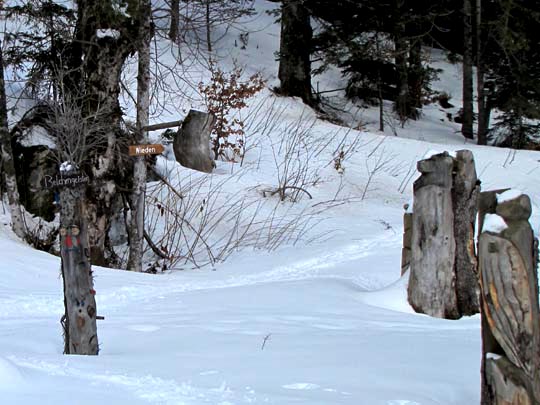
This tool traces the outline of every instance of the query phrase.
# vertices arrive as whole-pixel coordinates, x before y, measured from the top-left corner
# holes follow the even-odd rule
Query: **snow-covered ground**
[[[265,404],[352,405],[479,404],[481,339],[479,316],[449,322],[413,313],[406,299],[406,278],[400,278],[400,266],[403,204],[411,200],[416,161],[432,151],[472,149],[483,190],[510,187],[526,192],[534,202],[531,222],[537,235],[540,229],[540,153],[467,145],[438,105],[426,106],[422,120],[397,128],[398,136],[377,133],[376,109],[350,110],[364,125],[365,131],[350,131],[317,119],[309,133],[314,142],[339,134],[310,164],[308,169],[319,181],[305,186],[314,199],[304,196],[296,203],[262,195],[262,190],[278,186],[279,145],[301,119],[308,123],[317,116],[297,100],[278,99],[266,89],[251,102],[251,109],[244,113],[248,122],[264,116],[254,110],[263,103],[262,111],[274,110],[281,112],[271,132],[259,129],[247,134],[248,150],[243,165],[220,162],[213,178],[228,181],[223,201],[237,195],[262,202],[261,213],[304,212],[316,219],[296,243],[284,243],[271,253],[261,248],[235,250],[227,261],[195,271],[179,266],[163,274],[153,275],[94,268],[98,314],[106,318],[97,324],[101,353],[96,357],[64,356],[59,320],[63,311],[62,286],[59,258],[33,250],[15,238],[9,230],[7,214],[0,217],[0,404],[187,404]],[[223,39],[223,49],[232,49],[231,55],[223,55],[225,66],[234,55],[251,72],[262,69],[269,86],[276,85],[277,68],[273,52],[278,48],[279,28],[263,13],[248,22],[260,29],[250,35],[247,50],[235,49],[233,33]],[[437,86],[455,96],[460,93],[458,69],[434,52],[436,67],[445,69]],[[176,184],[187,176],[201,177],[178,167],[175,163],[160,157],[158,167]],[[359,141],[343,163],[343,174],[335,170],[331,163],[341,139],[348,145]],[[337,88],[343,79],[331,72],[319,79],[322,86]],[[179,117],[163,113],[155,122]],[[272,5],[260,0],[259,11]],[[179,109],[201,106],[186,102]]]

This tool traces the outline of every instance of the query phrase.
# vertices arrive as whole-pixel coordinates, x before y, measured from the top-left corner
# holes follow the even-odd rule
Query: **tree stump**
[[[513,404],[540,404],[540,314],[538,293],[537,256],[538,242],[535,238],[528,219],[531,213],[530,199],[525,195],[518,195],[510,191],[498,194],[495,192],[483,194],[481,198],[482,214],[480,222],[484,225],[479,240],[479,263],[482,303],[482,340],[483,344],[482,369],[482,405]]]
[[[210,148],[210,135],[216,118],[211,114],[206,113],[194,110],[190,110],[182,125],[181,129],[177,133],[174,140],[173,147],[176,159],[182,166],[207,173],[211,173],[215,165],[211,157]]]
[[[85,188],[82,184],[71,186],[65,186],[60,189],[60,242],[62,270],[64,289],[64,299],[65,313],[62,321],[64,328],[64,354],[98,355],[98,344],[96,318],[96,305],[90,261],[90,253],[88,241],[88,236],[84,212]]]
[[[446,152],[418,162],[418,169],[422,175],[414,182],[414,195],[411,236],[404,234],[404,245],[402,253],[402,274],[406,260],[406,238],[410,238],[410,273],[408,289],[409,302],[415,311],[446,319],[457,319],[464,315],[471,315],[479,312],[479,291],[476,255],[474,241],[475,225],[480,184],[476,176],[473,156],[470,151],[462,150],[453,158]]]

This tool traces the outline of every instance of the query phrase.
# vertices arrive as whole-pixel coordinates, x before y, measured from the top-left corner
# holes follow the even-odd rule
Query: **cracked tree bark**
[[[4,75],[2,47],[2,43],[0,41],[0,154],[1,166],[5,182],[8,199],[9,208],[11,217],[12,229],[16,235],[22,239],[25,239],[25,228],[23,214],[20,203],[12,148],[10,134],[8,128],[7,102],[6,97]]]
[[[310,16],[309,12],[302,1],[294,0],[287,0],[282,2],[282,9],[279,60],[279,70],[278,74],[281,84],[279,92],[285,96],[300,97],[307,105],[314,106],[316,105],[311,89],[311,64],[310,59],[311,43],[313,34],[310,22]]]
[[[73,187],[65,187],[60,190],[60,236],[62,267],[62,273],[64,288],[64,302],[65,312],[63,320],[64,332],[64,354],[97,355],[99,351],[96,320],[96,305],[90,261],[87,227],[85,219],[85,185],[78,185]]]
[[[142,24],[140,28],[141,32],[138,53],[137,101],[136,143],[141,144],[145,143],[147,139],[147,132],[143,129],[148,125],[149,117],[150,95],[150,43],[152,35],[151,16],[151,4],[147,1],[141,2],[140,15]],[[147,172],[145,156],[136,156],[134,166],[133,191],[131,198],[131,210],[129,229],[129,254],[128,258],[127,269],[138,272],[142,272],[143,241],[144,243],[144,222],[146,183]]]
[[[476,176],[473,155],[469,150],[458,151],[454,159],[446,152],[418,162],[418,170],[423,174],[414,182],[414,196],[411,235],[406,236],[411,239],[410,248],[410,275],[408,289],[408,296],[411,306],[418,312],[425,313],[431,316],[449,319],[457,319],[464,315],[471,315],[479,312],[479,290],[476,253],[474,243],[475,225],[480,184]],[[405,237],[402,266],[406,259],[407,247]]]
[[[74,95],[73,99],[80,99],[83,110],[88,114],[99,112],[102,121],[108,123],[100,135],[106,140],[105,145],[89,152],[87,161],[83,165],[91,180],[86,209],[91,259],[93,264],[106,266],[117,265],[108,237],[115,200],[117,196],[116,183],[131,184],[133,171],[127,160],[123,160],[122,153],[118,153],[119,149],[127,148],[128,141],[120,126],[122,114],[118,98],[120,91],[120,77],[126,58],[136,52],[140,39],[142,1],[128,1],[126,12],[119,11],[113,2],[105,0],[94,1],[77,0],[77,23],[75,29],[75,37],[71,44],[69,89]],[[105,30],[115,35],[98,35]]]

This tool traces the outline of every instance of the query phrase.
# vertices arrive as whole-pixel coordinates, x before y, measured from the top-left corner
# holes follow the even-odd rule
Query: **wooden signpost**
[[[132,156],[153,155],[157,154],[161,154],[164,150],[164,146],[160,144],[149,144],[147,145],[130,145],[129,148],[129,155]]]

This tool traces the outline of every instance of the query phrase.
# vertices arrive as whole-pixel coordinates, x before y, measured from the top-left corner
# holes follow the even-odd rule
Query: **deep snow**
[[[383,135],[377,132],[376,109],[359,109],[336,94],[332,102],[348,109],[341,119],[360,125],[363,131],[350,131],[316,119],[316,114],[297,100],[277,98],[266,89],[250,102],[251,108],[242,113],[249,123],[263,118],[255,112],[262,102],[262,111],[279,110],[279,119],[269,134],[260,129],[247,134],[248,150],[243,165],[220,162],[212,178],[229,181],[216,202],[239,196],[262,203],[261,213],[315,212],[313,206],[338,197],[340,203],[317,214],[304,237],[270,252],[260,249],[239,249],[225,262],[193,271],[182,265],[159,276],[95,268],[98,313],[106,318],[97,324],[101,351],[98,357],[63,356],[60,320],[63,308],[59,258],[29,248],[10,233],[7,214],[0,217],[0,403],[5,404],[193,404],[349,404],[354,405],[479,404],[481,340],[479,316],[449,322],[414,313],[406,301],[406,277],[400,277],[403,204],[411,201],[416,162],[432,150],[455,151],[466,147],[473,150],[483,190],[513,187],[531,196],[533,207],[531,222],[537,235],[540,228],[539,152],[515,151],[466,144],[457,125],[446,120],[446,111],[436,104],[425,107],[423,118]],[[320,180],[307,186],[314,200],[304,197],[298,202],[279,202],[276,196],[263,198],[261,190],[277,186],[278,171],[271,144],[276,147],[298,120],[314,122],[310,137],[324,140],[331,134],[339,133],[334,142],[312,161],[309,169]],[[279,28],[263,10],[274,6],[263,0],[256,2],[260,14],[245,23],[252,30],[246,51],[234,47],[234,29],[221,41],[222,65],[231,67],[233,57],[250,72],[262,70],[270,87],[277,84],[275,56],[279,39]],[[445,70],[435,87],[453,94],[452,104],[459,105],[459,68],[445,62],[442,53],[433,51],[432,64]],[[204,176],[180,168],[175,163],[160,157],[158,167],[176,185]],[[178,118],[178,112],[202,106],[202,99],[191,98],[166,110],[156,109],[155,123]],[[340,175],[331,164],[338,141],[344,137],[349,144],[358,137],[358,145],[343,163],[344,170]],[[343,80],[334,69],[317,78],[321,90],[342,87]],[[190,65],[192,81],[205,80],[209,74]],[[217,230],[227,233],[226,223]]]

